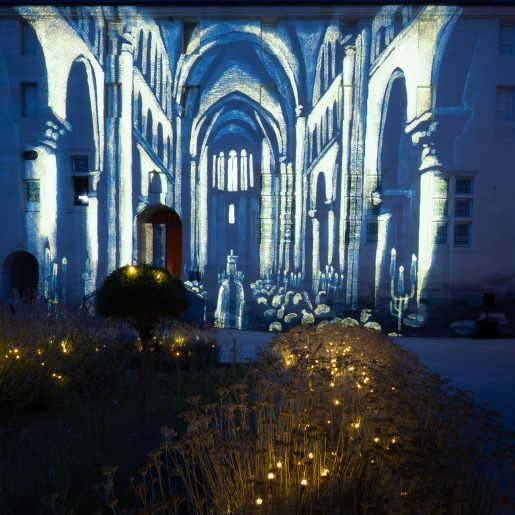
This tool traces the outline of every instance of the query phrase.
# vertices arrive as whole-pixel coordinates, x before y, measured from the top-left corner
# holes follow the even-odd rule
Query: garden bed
[[[469,394],[453,388],[383,334],[349,319],[294,329],[273,339],[272,351],[248,366],[217,366],[202,332],[186,326],[163,327],[152,345],[147,414],[141,419],[138,345],[134,335],[124,327],[79,314],[63,314],[58,321],[29,310],[13,317],[6,311],[0,319],[0,336],[4,353],[0,374],[10,382],[0,384],[2,417],[0,491],[0,513],[70,512],[79,513],[154,513],[321,514],[510,513],[514,512],[513,437],[501,429],[494,413],[473,403]],[[61,378],[34,372],[39,346],[51,341],[43,351]],[[198,359],[182,339],[200,342]]]

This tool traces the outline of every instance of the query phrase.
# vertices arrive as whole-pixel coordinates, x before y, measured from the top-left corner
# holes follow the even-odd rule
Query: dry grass
[[[243,381],[218,390],[218,401],[202,405],[198,396],[188,399],[191,409],[182,415],[188,424],[187,432],[178,439],[174,429],[163,427],[164,442],[149,454],[149,461],[130,482],[139,505],[134,513],[337,514],[474,514],[513,513],[513,447],[509,435],[502,432],[494,413],[475,406],[468,393],[455,390],[421,364],[413,354],[402,349],[381,333],[368,329],[333,323],[310,328],[298,328],[275,338],[272,345],[277,357],[263,357]],[[105,501],[114,513],[119,513],[112,474],[104,482]]]

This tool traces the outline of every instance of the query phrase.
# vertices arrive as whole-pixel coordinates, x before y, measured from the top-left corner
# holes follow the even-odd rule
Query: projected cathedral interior
[[[245,16],[183,18],[135,7],[15,7],[16,17],[1,20],[5,29],[0,37],[2,154],[20,174],[2,175],[2,201],[21,213],[2,242],[2,293],[35,291],[54,302],[80,302],[93,296],[103,279],[114,267],[149,261],[180,275],[193,293],[205,301],[207,317],[220,327],[284,329],[298,323],[309,323],[367,307],[402,324],[423,324],[422,304],[452,301],[451,286],[480,291],[482,278],[456,272],[461,255],[469,270],[476,221],[478,162],[470,155],[478,125],[481,56],[477,49],[492,36],[480,21],[467,18],[458,6],[388,6],[324,17],[251,19]],[[22,48],[14,48],[7,35],[17,32]],[[25,72],[14,67],[15,58],[28,64]]]

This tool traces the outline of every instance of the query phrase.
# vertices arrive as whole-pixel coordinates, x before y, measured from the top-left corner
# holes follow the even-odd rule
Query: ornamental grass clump
[[[192,408],[182,415],[188,428],[179,439],[172,429],[164,428],[164,441],[139,478],[131,482],[141,510],[159,509],[161,513],[178,513],[179,508],[171,500],[185,498],[182,513],[289,514],[319,513],[329,515],[342,513],[395,514],[433,513],[466,514],[512,513],[515,509],[513,474],[514,455],[511,435],[503,432],[494,413],[474,405],[469,394],[455,389],[419,362],[414,354],[403,350],[382,333],[356,325],[334,323],[310,328],[298,327],[275,338],[271,345],[275,355],[262,356],[243,381],[218,389],[218,400],[203,405],[198,397],[188,399]]]
[[[89,396],[101,396],[116,386],[118,379],[116,371],[121,370],[126,359],[126,349],[134,339],[134,333],[120,324],[106,321],[82,311],[70,311],[62,306],[58,317],[48,314],[46,302],[29,304],[20,304],[14,314],[6,307],[0,307],[0,414],[5,413],[5,421],[16,413],[29,408],[44,408],[57,398],[77,394]]]

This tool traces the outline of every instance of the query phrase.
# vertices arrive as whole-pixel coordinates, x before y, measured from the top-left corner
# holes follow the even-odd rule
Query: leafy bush
[[[138,332],[144,346],[152,336],[155,325],[163,317],[175,317],[184,312],[187,307],[186,291],[181,280],[165,269],[146,264],[135,266],[125,266],[114,271],[106,277],[97,295],[97,312],[104,316],[129,320]]]
[[[134,346],[135,334],[119,323],[107,322],[99,317],[92,317],[86,313],[61,309],[58,318],[48,315],[45,302],[30,305],[20,305],[13,316],[9,309],[0,309],[0,409],[12,414],[30,406],[44,407],[54,399],[76,393],[83,395],[103,395],[118,384],[119,376],[127,360],[127,350]]]

